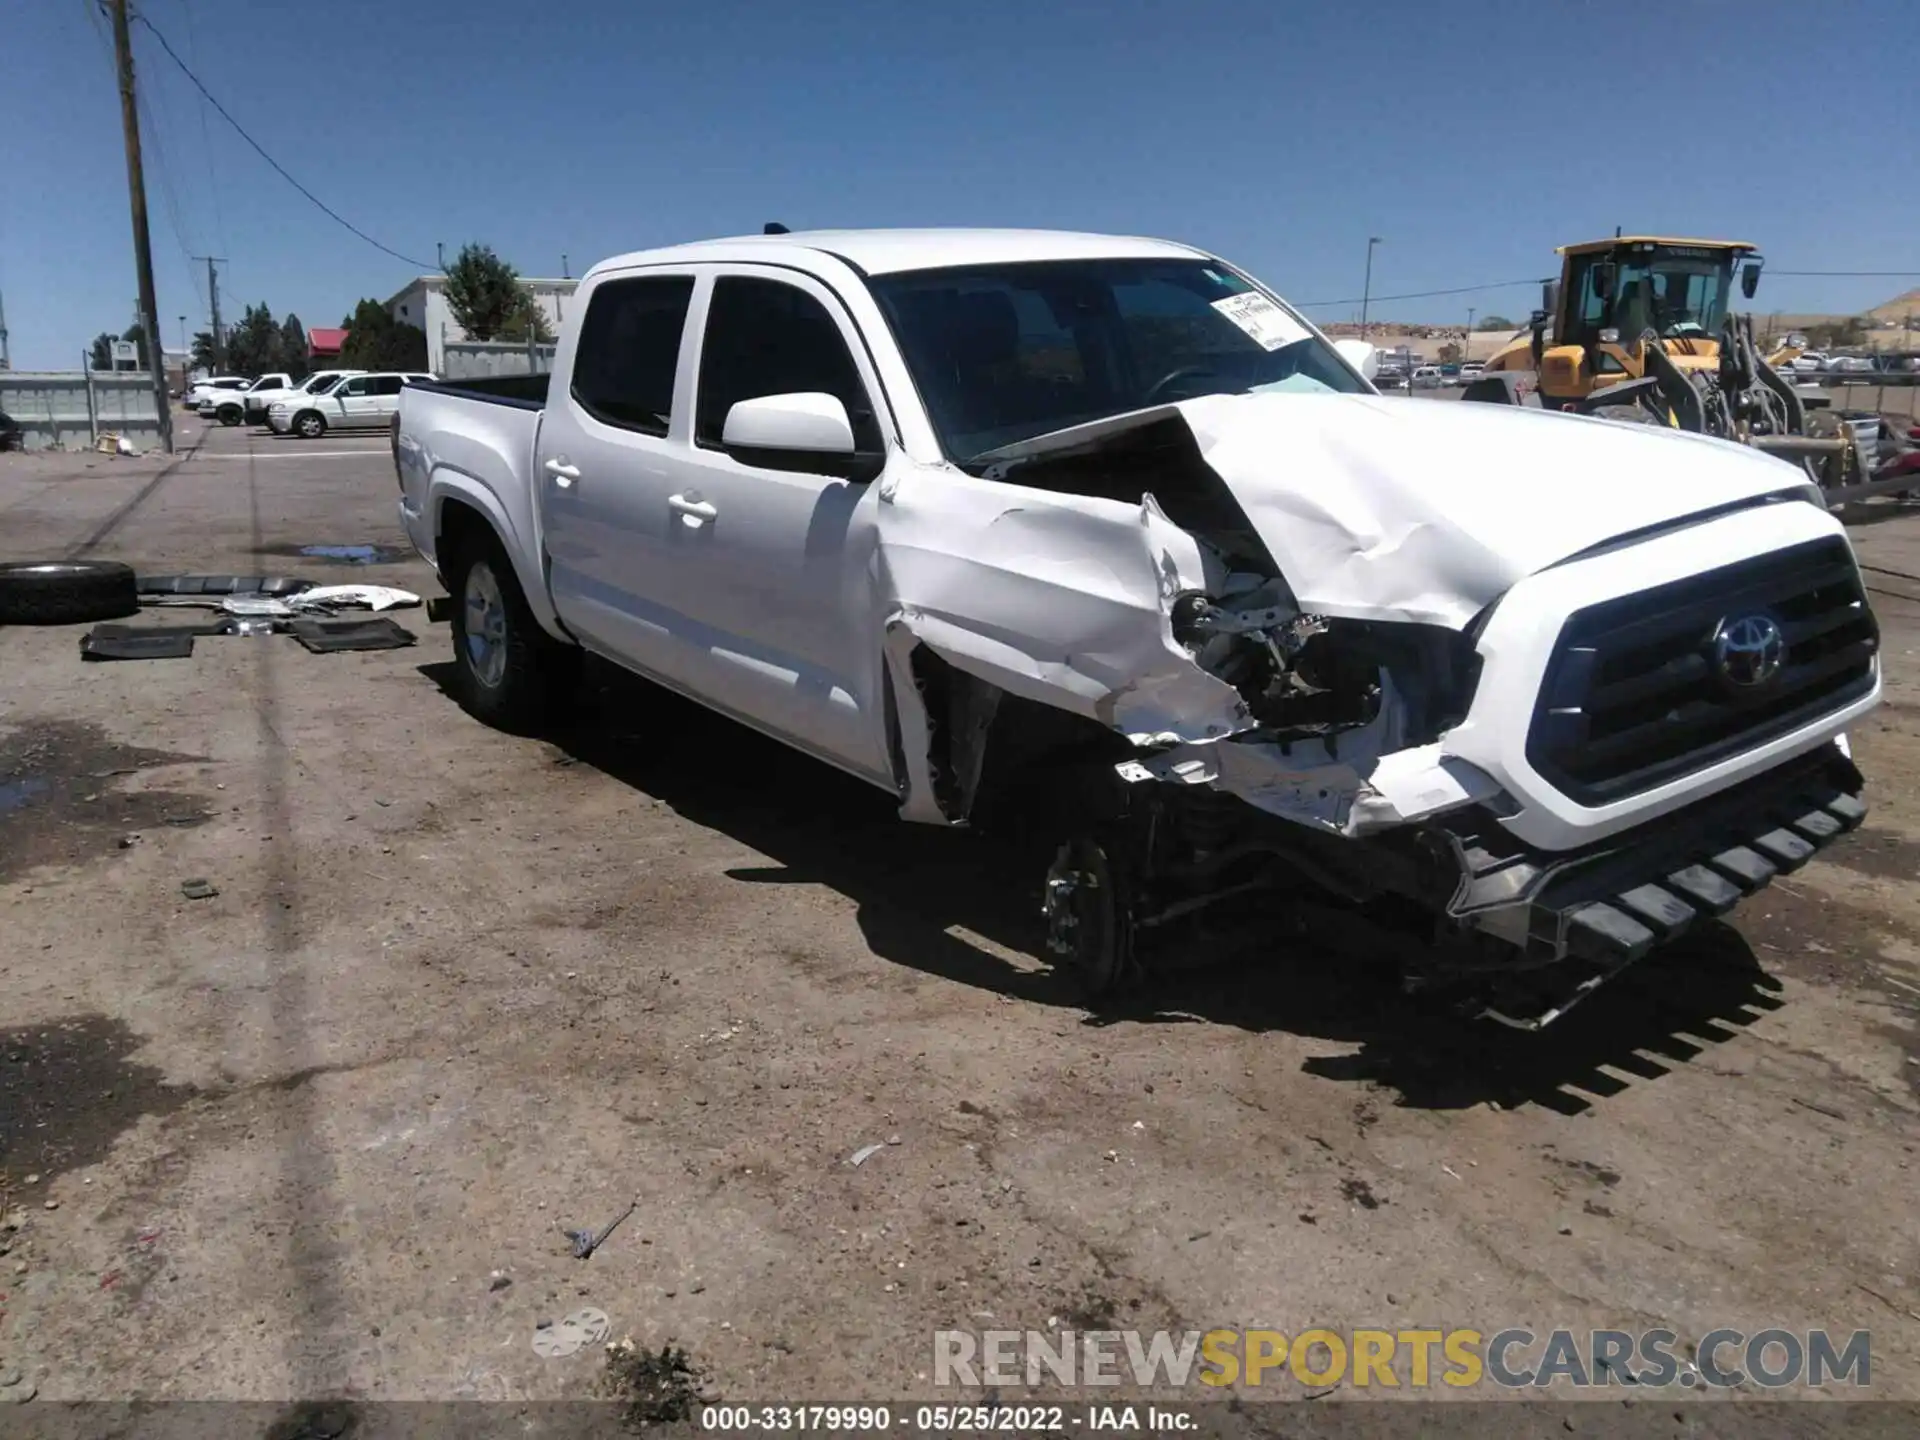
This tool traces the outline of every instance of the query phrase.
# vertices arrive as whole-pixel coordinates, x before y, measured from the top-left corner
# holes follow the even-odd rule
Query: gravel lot
[[[589,1394],[602,1357],[539,1358],[534,1327],[588,1303],[641,1343],[685,1345],[716,1395],[751,1400],[931,1397],[931,1332],[942,1328],[1356,1326],[1871,1329],[1876,1396],[1920,1400],[1920,1256],[1914,1225],[1920,1102],[1920,516],[1857,530],[1885,633],[1888,703],[1853,737],[1875,807],[1866,830],[1686,946],[1636,969],[1540,1039],[1423,1017],[1365,960],[1287,940],[1194,936],[1198,966],[1120,1015],[1089,1016],[1038,961],[1036,879],[970,838],[899,826],[884,796],[643,685],[608,683],[580,725],[554,743],[490,733],[446,697],[447,631],[408,611],[413,650],[312,656],[286,638],[202,638],[192,659],[82,665],[73,629],[0,631],[0,1202],[23,1226],[0,1234],[0,1361],[53,1398],[547,1398]],[[300,559],[305,544],[401,544],[385,438],[296,442],[186,422],[187,459],[0,456],[0,529],[9,558],[122,557],[145,569],[366,578],[439,593],[418,561],[352,567]],[[634,1200],[639,1208],[589,1262],[574,1261],[559,1227],[604,1224]]]

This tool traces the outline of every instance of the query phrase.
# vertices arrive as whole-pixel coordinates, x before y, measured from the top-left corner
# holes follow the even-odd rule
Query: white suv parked
[[[411,381],[430,381],[435,377],[423,372],[374,372],[355,375],[334,385],[326,393],[302,395],[274,404],[269,411],[269,424],[275,431],[289,431],[303,438],[317,438],[332,429],[373,429],[389,427],[398,410],[400,391]]]

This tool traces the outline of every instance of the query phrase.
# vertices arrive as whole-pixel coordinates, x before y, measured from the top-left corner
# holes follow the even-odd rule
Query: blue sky
[[[1168,235],[1216,249],[1303,303],[1358,295],[1367,235],[1381,235],[1372,288],[1386,295],[1549,274],[1552,245],[1611,233],[1613,226],[1754,240],[1776,270],[1920,270],[1920,194],[1913,189],[1913,120],[1885,66],[1910,63],[1920,20],[1916,0],[1416,0],[1181,0],[768,3],[730,0],[671,6],[627,0],[344,0],[268,5],[253,0],[135,0],[238,120],[317,195],[394,250],[432,263],[437,242],[486,241],[528,275],[577,274],[608,253],[784,223],[803,226],[961,224],[1051,226]],[[0,65],[0,123],[13,138],[0,202],[0,280],[17,368],[70,368],[93,333],[129,324],[136,291],[109,34],[87,0],[9,0]],[[261,300],[312,325],[336,324],[360,296],[388,297],[416,272],[329,221],[246,147],[137,26],[160,316],[168,345],[205,323],[204,273],[186,254],[224,254],[223,309]],[[1920,279],[1795,279],[1770,273],[1754,305],[1761,311],[1847,311],[1891,298]],[[1523,316],[1529,289],[1385,304],[1393,317],[1451,321],[1467,307]],[[1320,320],[1346,319],[1357,305],[1312,310]],[[1882,140],[1830,139],[1835,126]]]

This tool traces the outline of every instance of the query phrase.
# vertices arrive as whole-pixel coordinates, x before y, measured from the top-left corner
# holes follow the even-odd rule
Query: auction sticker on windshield
[[[1254,292],[1247,292],[1212,302],[1212,307],[1266,350],[1272,351],[1306,338],[1308,332],[1284,310],[1265,295]]]

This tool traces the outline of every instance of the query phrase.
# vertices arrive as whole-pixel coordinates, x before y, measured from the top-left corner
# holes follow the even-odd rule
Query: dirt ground
[[[1040,961],[1035,877],[969,837],[901,826],[881,794],[645,686],[607,682],[579,724],[552,742],[484,730],[447,698],[447,627],[406,611],[415,649],[314,656],[284,637],[201,639],[191,659],[83,664],[72,629],[0,631],[0,1217],[0,1360],[43,1398],[545,1399],[589,1394],[603,1357],[536,1355],[535,1326],[591,1304],[639,1343],[684,1345],[712,1394],[744,1400],[932,1397],[932,1332],[947,1328],[1345,1326],[1871,1330],[1874,1396],[1920,1400],[1920,1256],[1914,1222],[1920,1124],[1920,516],[1905,513],[1856,531],[1885,633],[1887,702],[1853,737],[1874,806],[1866,830],[1693,940],[1635,969],[1540,1038],[1422,1015],[1372,966],[1288,939],[1189,942],[1218,956],[1116,1014],[1090,1015]],[[303,545],[401,545],[384,440],[289,441],[188,425],[189,459],[0,456],[0,531],[9,558],[112,557],[152,570],[362,577],[440,593],[417,560],[354,567],[300,557]],[[562,1227],[600,1226],[638,1206],[590,1261],[571,1259]]]

